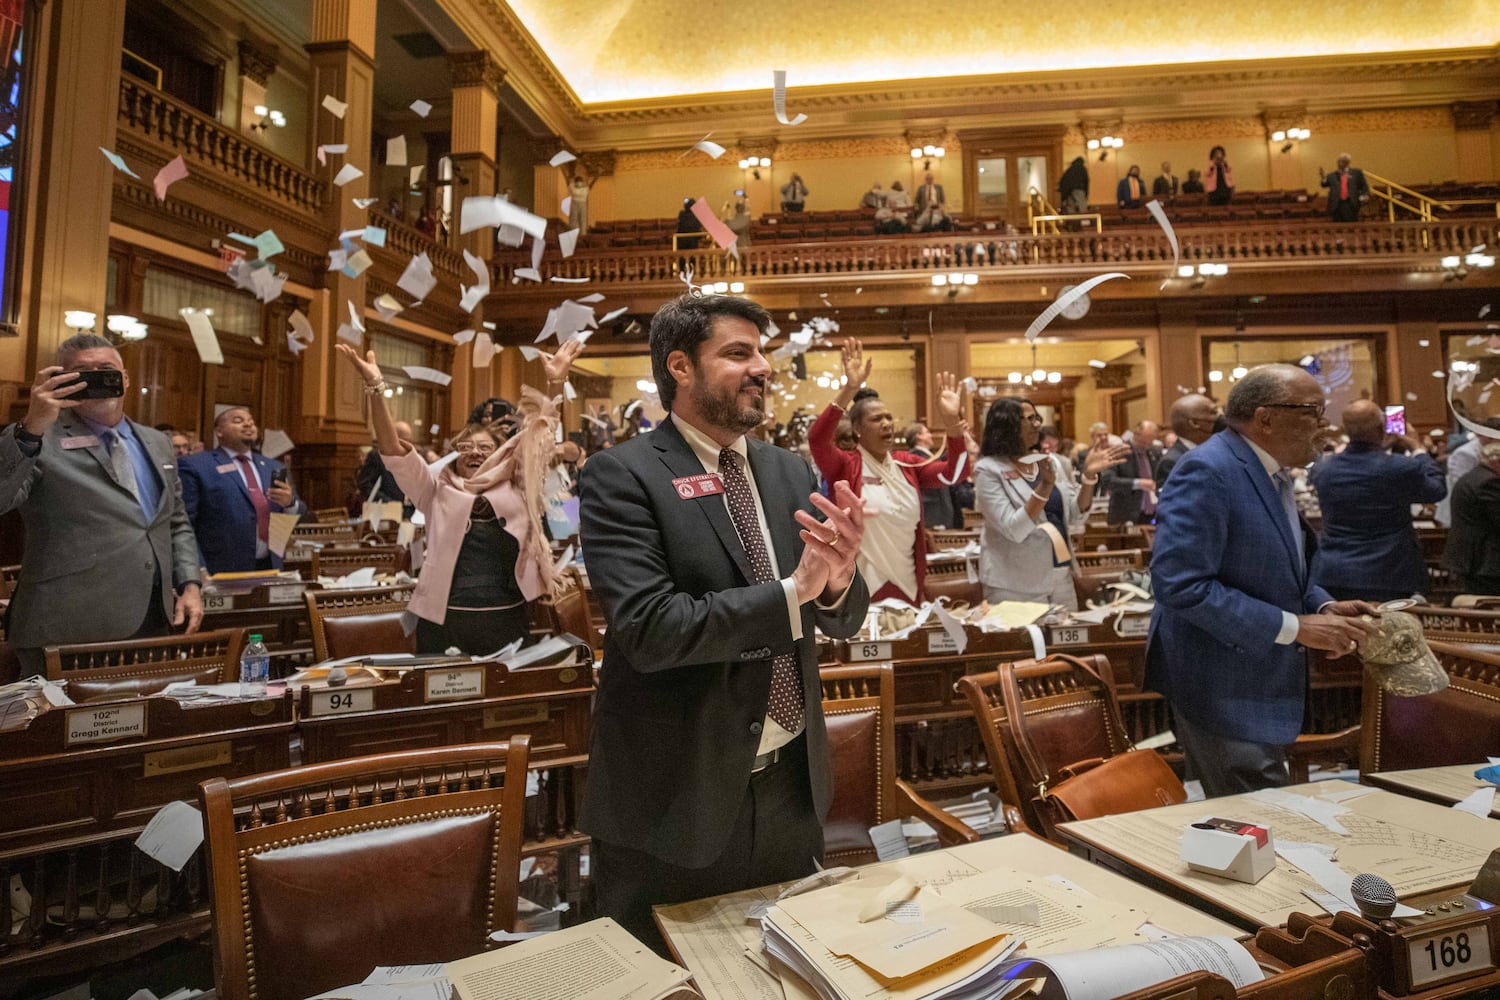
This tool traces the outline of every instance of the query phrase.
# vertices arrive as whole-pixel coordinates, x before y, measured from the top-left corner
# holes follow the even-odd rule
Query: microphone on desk
[[[1352,879],[1350,895],[1364,918],[1374,921],[1390,918],[1397,904],[1397,897],[1390,883],[1379,875],[1361,874]]]

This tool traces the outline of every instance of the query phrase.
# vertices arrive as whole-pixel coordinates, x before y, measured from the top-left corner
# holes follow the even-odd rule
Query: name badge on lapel
[[[230,463],[222,464],[217,466],[215,471],[220,474],[224,474],[236,472],[238,467],[232,462]]]
[[[723,493],[723,484],[718,475],[713,473],[704,473],[698,475],[676,478],[671,483],[681,499],[693,499]]]
[[[60,447],[65,450],[72,450],[96,446],[100,443],[97,437],[91,434],[61,438]]]

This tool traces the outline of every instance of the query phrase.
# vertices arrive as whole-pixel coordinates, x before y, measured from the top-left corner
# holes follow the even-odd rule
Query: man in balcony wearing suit
[[[269,515],[274,512],[306,513],[306,507],[289,486],[284,465],[253,450],[259,432],[249,407],[232,406],[219,413],[214,426],[219,446],[183,460],[180,466],[186,507],[196,533],[204,565],[210,573],[255,571],[280,567],[281,559],[269,550]]]
[[[1351,155],[1343,152],[1338,158],[1336,172],[1327,175],[1319,166],[1320,185],[1329,189],[1328,215],[1334,222],[1357,222],[1361,208],[1369,200],[1370,190],[1362,169],[1351,167]]]
[[[836,483],[833,502],[817,494],[814,475],[801,457],[746,436],[761,424],[772,371],[759,342],[770,315],[749,300],[725,296],[683,296],[658,310],[649,332],[653,371],[668,418],[655,430],[592,456],[581,474],[581,539],[607,624],[580,827],[593,838],[591,872],[599,911],[664,953],[650,906],[696,899],[810,875],[823,854],[822,826],[832,795],[814,632],[847,639],[859,629],[868,606],[868,590],[854,565],[864,529],[860,502],[845,482]]]
[[[1133,164],[1128,169],[1127,176],[1120,181],[1117,186],[1117,198],[1118,206],[1122,208],[1139,208],[1146,197],[1146,189],[1138,164]]]
[[[1191,451],[1177,463],[1162,497],[1151,567],[1155,604],[1148,641],[1145,682],[1169,701],[1190,777],[1200,780],[1208,798],[1289,783],[1285,749],[1301,731],[1306,691],[1305,648],[1352,654],[1375,628],[1358,616],[1379,612],[1365,601],[1335,601],[1311,580],[1309,561],[1315,537],[1297,512],[1289,469],[1308,465],[1315,456],[1314,438],[1325,426],[1323,389],[1308,373],[1292,365],[1264,365],[1251,370],[1230,392],[1225,410],[1229,428]]]
[[[929,171],[924,174],[924,183],[915,190],[915,224],[919,231],[952,231],[952,221],[946,212],[946,201],[943,185],[934,182],[934,175]]]
[[[1171,173],[1171,163],[1164,161],[1161,165],[1161,174],[1154,179],[1152,187],[1152,196],[1158,198],[1176,196],[1179,192],[1179,182],[1177,177]]]
[[[176,624],[196,632],[202,617],[196,543],[184,505],[172,443],[164,434],[126,418],[122,396],[83,399],[79,371],[118,371],[126,393],[131,384],[119,353],[107,340],[88,333],[72,336],[59,346],[56,365],[38,371],[23,420],[0,431],[0,513],[18,509],[24,522],[26,539],[21,572],[9,611],[9,642],[17,654],[23,677],[44,672],[43,648],[49,645],[110,641],[164,635]]]

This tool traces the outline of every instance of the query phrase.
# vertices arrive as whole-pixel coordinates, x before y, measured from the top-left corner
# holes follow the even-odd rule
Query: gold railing
[[[1451,211],[1454,205],[1430,197],[1370,171],[1366,170],[1364,174],[1369,185],[1372,196],[1385,202],[1389,221],[1395,222],[1398,209],[1410,212],[1422,221],[1433,221],[1437,209]]]
[[[674,251],[667,248],[603,248],[577,251],[571,258],[543,260],[541,277],[587,278],[596,283],[659,281],[679,281],[691,266],[694,281],[758,278],[786,279],[837,274],[899,276],[963,269],[998,275],[1023,269],[1155,271],[1169,266],[1173,255],[1164,233],[1157,226],[1135,226],[1103,233],[1005,234],[996,231],[742,247],[738,260],[717,249]],[[1426,259],[1434,269],[1442,255],[1467,252],[1476,245],[1500,243],[1500,223],[1486,219],[1417,222],[1340,224],[1321,220],[1229,223],[1175,226],[1183,263],[1214,261],[1269,267],[1325,266],[1336,259],[1410,260],[1417,267]],[[513,286],[509,280],[516,268],[531,266],[529,254],[506,251],[496,256],[496,295],[527,289],[527,284]]]
[[[181,154],[191,166],[217,169],[260,193],[295,208],[311,213],[320,212],[325,196],[325,186],[311,174],[267,150],[256,141],[178,101],[131,78],[121,76],[118,126],[165,147],[171,155]]]

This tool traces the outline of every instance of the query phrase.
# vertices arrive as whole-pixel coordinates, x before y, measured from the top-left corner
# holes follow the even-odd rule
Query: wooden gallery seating
[[[336,523],[302,523],[294,527],[290,542],[293,546],[300,542],[310,542],[327,545],[352,545],[358,542],[361,535],[361,524],[342,520]]]
[[[484,951],[491,931],[514,931],[529,739],[516,735],[509,742],[438,748],[352,759],[233,779],[213,778],[199,785],[212,883],[216,980],[222,1000],[294,1000],[360,981],[377,965],[439,963]]]
[[[969,561],[964,559],[928,563],[924,585],[928,598],[934,600],[940,597],[947,597],[950,603],[962,602],[976,607],[983,599],[983,590],[981,582],[969,579]]]
[[[341,577],[360,569],[373,568],[380,574],[394,575],[406,568],[407,551],[403,547],[392,545],[328,546],[313,552],[311,564],[311,575],[315,580],[321,577]]]
[[[222,629],[186,635],[124,641],[48,647],[45,652],[45,668],[47,679],[66,682],[69,696],[76,702],[154,694],[174,682],[190,682],[206,685],[237,681],[240,655],[246,639],[243,629]]]
[[[894,671],[890,664],[824,666],[820,670],[823,712],[826,719],[834,795],[824,826],[825,854],[828,864],[859,865],[877,860],[869,829],[891,820],[915,815],[934,828],[943,847],[979,840],[978,834],[916,793],[896,772],[894,714]]]
[[[1449,688],[1433,694],[1413,697],[1394,697],[1372,682],[1365,686],[1360,761],[1361,773],[1374,773],[1481,761],[1500,750],[1500,652],[1450,642],[1429,640],[1429,646],[1449,676]]]
[[[1500,652],[1500,610],[1419,606],[1408,611],[1421,620],[1424,635],[1430,642],[1434,640],[1465,645],[1492,652]]]
[[[359,589],[308,590],[303,594],[311,629],[315,662],[366,654],[395,653],[415,653],[415,636],[406,636],[400,621],[416,585],[405,586]]]
[[[971,543],[979,543],[979,531],[975,529],[924,529],[927,550],[929,553],[964,547]]]

